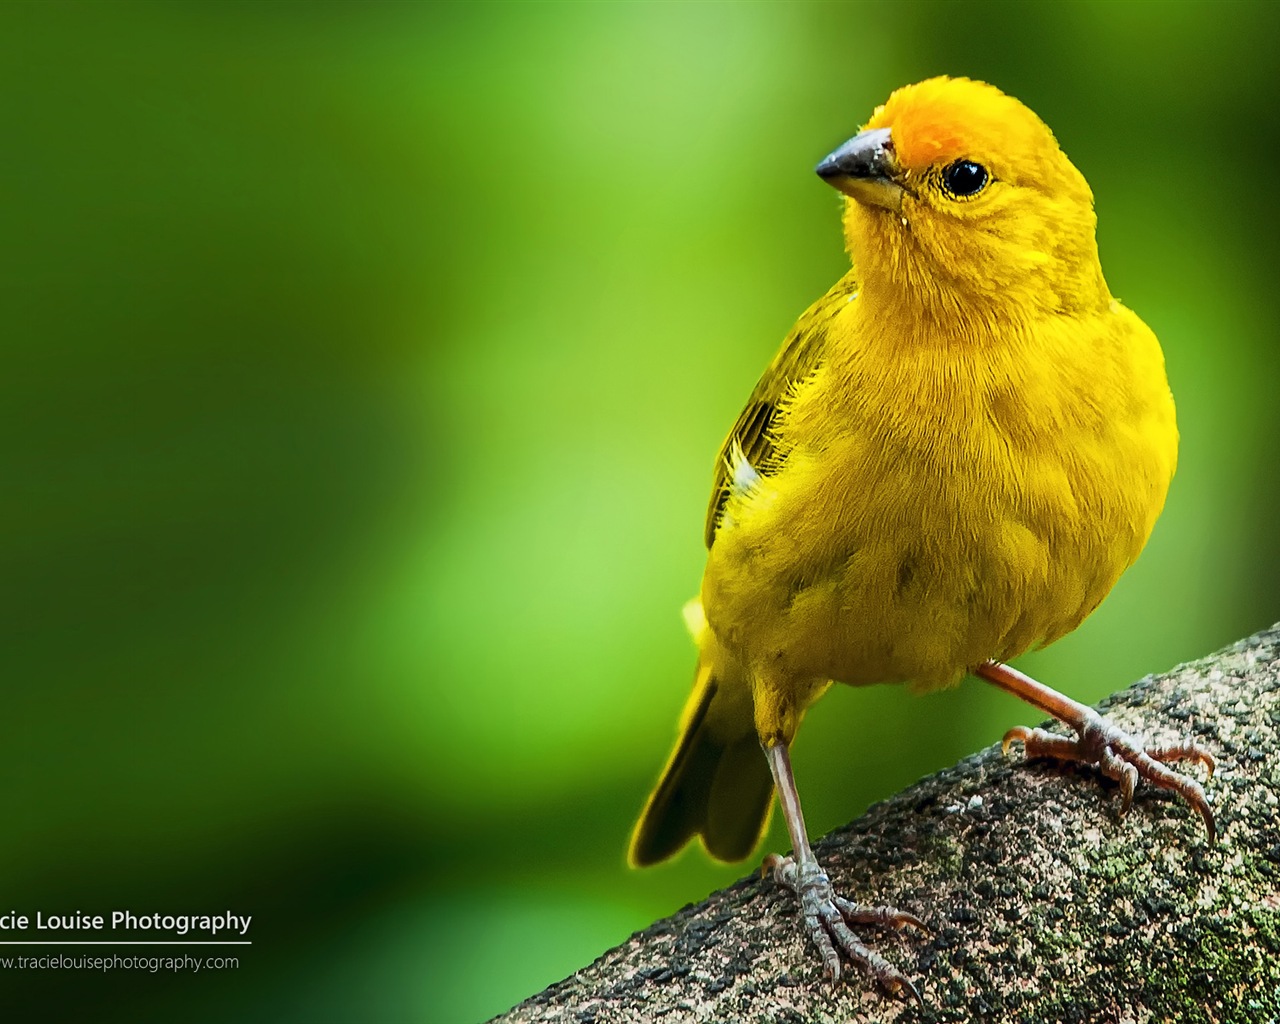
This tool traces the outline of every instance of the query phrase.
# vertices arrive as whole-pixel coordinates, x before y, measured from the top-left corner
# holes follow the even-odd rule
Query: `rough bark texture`
[[[892,904],[918,913],[935,931],[932,939],[864,932],[864,938],[918,982],[926,1009],[893,1001],[871,990],[860,975],[837,987],[823,981],[817,959],[800,932],[791,894],[751,877],[639,933],[576,974],[514,1008],[497,1021],[596,1024],[625,1021],[838,1022],[1067,1022],[1121,1024],[1280,1024],[1280,630],[1279,625],[1204,660],[1141,681],[1102,704],[1116,723],[1155,742],[1192,735],[1219,757],[1218,771],[1206,788],[1216,812],[1221,841],[1209,849],[1201,821],[1184,803],[1142,784],[1127,819],[1116,821],[1117,788],[1094,771],[1003,757],[995,746],[919,783],[826,837],[815,849],[838,891],[862,902]]]

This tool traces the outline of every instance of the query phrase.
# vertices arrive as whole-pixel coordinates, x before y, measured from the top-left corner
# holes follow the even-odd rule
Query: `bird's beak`
[[[864,204],[873,205],[901,214],[903,189],[896,179],[898,170],[890,129],[881,128],[863,131],[831,153],[816,166],[816,173],[825,181],[846,195]]]

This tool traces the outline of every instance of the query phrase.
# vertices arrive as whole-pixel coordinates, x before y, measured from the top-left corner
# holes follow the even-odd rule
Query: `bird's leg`
[[[898,929],[909,925],[927,933],[925,926],[913,915],[885,906],[865,907],[836,895],[826,874],[819,866],[810,846],[786,745],[779,743],[765,748],[779,800],[792,842],[794,856],[783,857],[773,853],[765,859],[764,868],[779,882],[796,893],[800,901],[805,931],[819,950],[826,976],[835,981],[841,977],[841,953],[891,994],[921,1002],[921,997],[910,980],[882,957],[859,941],[848,925],[870,925]]]
[[[1014,727],[1002,738],[1005,752],[1013,742],[1022,742],[1028,757],[1048,757],[1097,765],[1106,776],[1119,782],[1122,792],[1121,816],[1128,812],[1138,778],[1182,796],[1204,819],[1210,845],[1217,839],[1213,811],[1199,783],[1166,767],[1170,763],[1193,760],[1205,765],[1211,778],[1216,764],[1211,753],[1190,739],[1171,746],[1146,747],[1096,711],[1061,694],[1008,666],[997,662],[986,662],[974,669],[976,675],[1058,719],[1076,732],[1077,740],[1057,736],[1038,728]]]

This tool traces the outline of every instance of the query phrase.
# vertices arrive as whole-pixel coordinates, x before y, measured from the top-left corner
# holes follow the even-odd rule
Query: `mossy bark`
[[[799,929],[793,896],[770,883],[751,877],[637,934],[584,969],[496,1019],[503,1022],[756,1022],[1033,1021],[1048,1024],[1280,1024],[1280,629],[1279,625],[1210,657],[1143,680],[1102,704],[1117,724],[1158,743],[1192,735],[1218,756],[1218,771],[1206,788],[1215,808],[1221,840],[1210,849],[1201,821],[1186,804],[1142,784],[1127,819],[1116,821],[1116,787],[1091,770],[1003,757],[994,746],[920,782],[820,841],[816,851],[839,891],[862,902],[891,904],[917,913],[935,930],[932,938],[872,934],[873,945],[919,983],[925,1010],[875,993],[860,976],[839,987],[826,982]]]

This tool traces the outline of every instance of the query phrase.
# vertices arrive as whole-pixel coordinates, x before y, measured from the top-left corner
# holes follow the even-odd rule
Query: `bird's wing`
[[[781,402],[792,387],[817,369],[823,361],[827,322],[834,311],[857,295],[858,285],[850,272],[801,317],[756,385],[719,452],[705,526],[705,541],[708,549],[712,544],[721,521],[724,506],[735,486],[740,486],[744,473],[749,480],[775,472],[779,465],[771,428]]]

